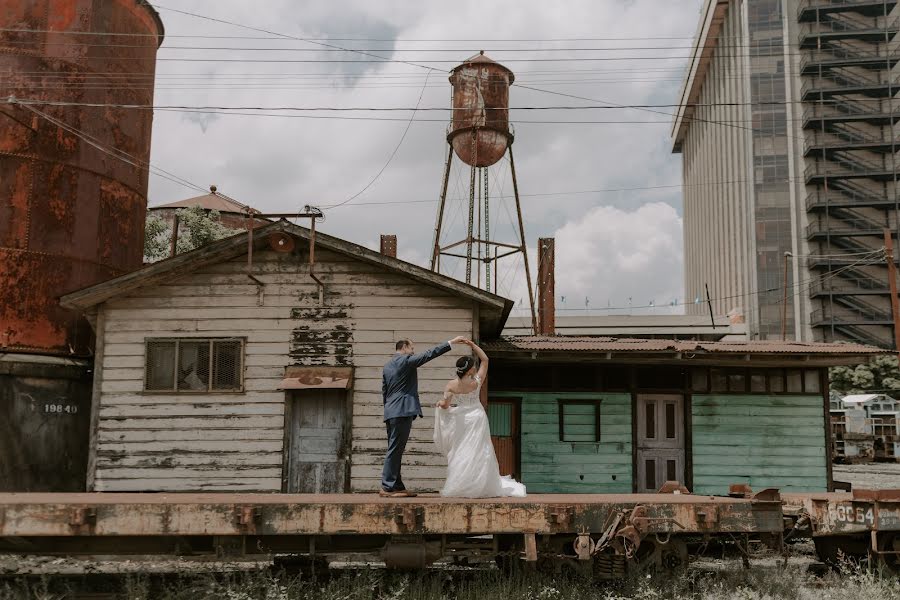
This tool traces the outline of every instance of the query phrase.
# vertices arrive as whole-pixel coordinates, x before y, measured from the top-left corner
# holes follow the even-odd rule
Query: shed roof
[[[884,349],[858,344],[802,342],[754,341],[706,341],[620,338],[588,336],[509,336],[485,343],[485,351],[509,354],[596,354],[608,359],[621,355],[632,357],[643,355],[653,356],[657,361],[662,357],[699,362],[708,357],[723,357],[729,360],[756,360],[769,358],[800,359],[809,364],[850,364],[863,361],[870,356],[887,353]]]
[[[215,186],[212,186],[209,194],[194,197],[161,205],[150,207],[150,210],[177,208],[198,207],[208,210],[215,210],[221,213],[237,213],[245,216],[248,210],[252,213],[257,214],[261,212],[217,192]]]
[[[225,261],[247,253],[250,232],[243,232],[186,253],[155,263],[121,276],[68,294],[60,298],[60,304],[65,308],[82,311],[111,299],[182,276],[204,266]],[[357,244],[318,232],[314,235],[316,247],[328,249],[406,276],[418,282],[476,302],[480,308],[478,312],[480,330],[485,337],[498,336],[514,304],[512,301],[410,263],[391,257]],[[267,235],[277,232],[284,232],[304,240],[310,240],[310,230],[282,219],[254,230],[253,237],[254,248],[267,244]]]

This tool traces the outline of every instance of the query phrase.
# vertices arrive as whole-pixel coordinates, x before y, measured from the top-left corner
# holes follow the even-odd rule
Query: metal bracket
[[[424,527],[424,508],[420,506],[396,506],[394,520],[401,532],[410,532],[419,530]]]
[[[568,530],[572,527],[574,519],[574,508],[570,506],[554,506],[549,508],[548,518],[549,522],[558,530]]]
[[[237,528],[244,533],[255,533],[257,525],[261,515],[260,509],[251,505],[244,505],[242,506],[236,506],[234,510],[234,522]]]
[[[71,510],[69,521],[69,525],[74,528],[93,527],[96,523],[97,516],[95,508],[87,507],[78,507]]]

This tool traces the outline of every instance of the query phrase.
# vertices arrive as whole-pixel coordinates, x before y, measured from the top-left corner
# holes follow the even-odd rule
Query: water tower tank
[[[91,330],[82,318],[58,307],[58,296],[139,268],[142,264],[143,241],[152,119],[152,110],[120,108],[113,105],[152,105],[157,49],[163,38],[163,26],[156,11],[144,0],[4,0],[0,5],[0,78],[3,82],[2,98],[60,103],[33,105],[60,123],[55,123],[21,105],[0,104],[0,341],[0,351],[29,352],[43,354],[88,355],[91,349]],[[136,166],[109,155],[116,152],[126,153]]]
[[[466,164],[478,167],[486,167],[494,164],[502,158],[513,138],[509,128],[508,116],[509,110],[509,88],[514,80],[514,74],[509,69],[485,56],[482,52],[453,69],[449,79],[453,88],[453,100],[452,121],[448,139],[458,157]]]

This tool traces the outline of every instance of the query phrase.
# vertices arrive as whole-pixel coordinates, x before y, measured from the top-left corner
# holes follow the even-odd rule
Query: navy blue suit
[[[382,478],[382,489],[392,492],[405,490],[401,475],[402,456],[408,440],[413,420],[423,416],[418,391],[417,368],[434,359],[448,352],[451,348],[449,343],[445,343],[418,354],[395,354],[383,368],[383,386],[384,418],[388,439],[388,447],[385,459]]]

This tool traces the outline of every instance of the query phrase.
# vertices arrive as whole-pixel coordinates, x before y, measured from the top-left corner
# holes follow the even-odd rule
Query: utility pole
[[[793,254],[790,252],[785,252],[784,255],[783,289],[781,328],[781,340],[786,342],[786,322],[788,291],[788,265],[789,259]]]
[[[894,326],[895,349],[898,353],[898,361],[900,361],[900,301],[897,294],[897,279],[896,270],[893,253],[893,241],[890,229],[884,228],[884,241],[885,245],[892,314]]]

